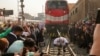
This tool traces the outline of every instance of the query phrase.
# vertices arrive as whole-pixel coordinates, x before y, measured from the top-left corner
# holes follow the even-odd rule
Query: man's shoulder
[[[14,39],[14,37],[17,38],[15,36],[10,33],[5,37],[9,39],[11,39],[9,38]]]
[[[10,33],[6,36],[9,37],[14,36]]]

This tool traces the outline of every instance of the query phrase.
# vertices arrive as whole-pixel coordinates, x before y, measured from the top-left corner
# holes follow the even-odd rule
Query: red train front
[[[68,18],[69,10],[68,5],[66,0],[47,0],[46,2],[45,9],[45,13],[46,17],[45,22],[47,30],[47,32],[51,33],[58,33],[56,31],[57,29],[64,33],[68,31],[67,30],[68,26],[67,28],[69,22]],[[55,35],[56,34],[54,34],[54,35]]]

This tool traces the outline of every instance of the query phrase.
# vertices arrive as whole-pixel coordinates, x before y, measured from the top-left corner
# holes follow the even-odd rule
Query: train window
[[[67,7],[67,2],[65,1],[48,1],[47,4],[49,9],[66,9]]]
[[[59,4],[59,8],[64,9],[68,8],[67,7],[67,3],[64,1],[60,1]]]
[[[55,6],[56,2],[54,1],[48,1],[47,4],[49,9],[54,8],[56,8],[56,4]]]

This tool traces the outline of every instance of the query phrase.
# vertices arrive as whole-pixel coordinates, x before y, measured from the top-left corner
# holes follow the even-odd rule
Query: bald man
[[[94,39],[93,37],[93,43],[92,47],[90,51],[90,56],[100,56],[100,9],[99,7],[97,16],[96,21],[96,27],[94,33],[94,37],[93,35]]]

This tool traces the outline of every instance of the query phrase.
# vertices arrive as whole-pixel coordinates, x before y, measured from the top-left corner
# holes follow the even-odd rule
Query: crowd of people
[[[95,19],[89,19],[87,20],[79,21],[76,23],[70,25],[69,27],[69,31],[68,32],[70,37],[70,41],[75,44],[78,45],[79,48],[83,48],[87,50],[87,54],[88,53],[92,45],[93,41],[93,34],[95,26]]]
[[[43,56],[43,54],[47,55],[46,54],[42,52],[41,47],[42,47],[41,44],[43,45],[44,43],[44,33],[45,29],[42,27],[41,29],[38,24],[32,24],[34,23],[28,24],[27,23],[25,24],[20,25],[18,22],[8,23],[10,22],[6,23],[5,26],[4,24],[2,28],[0,25],[0,51],[2,56],[6,56],[11,55],[13,56],[14,55],[27,56],[27,53],[29,56],[29,54],[33,55],[32,54],[36,55],[35,54],[39,56],[41,56],[41,53]],[[88,50],[87,51],[88,53],[92,45],[93,41],[93,34],[95,26],[95,21],[94,19],[90,19],[86,21],[80,21],[76,23],[70,25],[69,27],[69,31],[68,31],[70,39],[70,43],[71,42],[78,45],[79,48],[83,48]]]
[[[49,55],[43,52],[41,52],[43,51],[39,49],[39,47],[43,47],[44,41],[44,28],[43,27],[41,28],[40,29],[39,24],[32,24],[34,23],[26,24],[28,23],[22,24],[21,25],[17,22],[13,22],[11,24],[10,21],[4,24],[2,25],[4,26],[0,25],[0,56],[19,56],[17,55],[22,56],[47,56]]]

